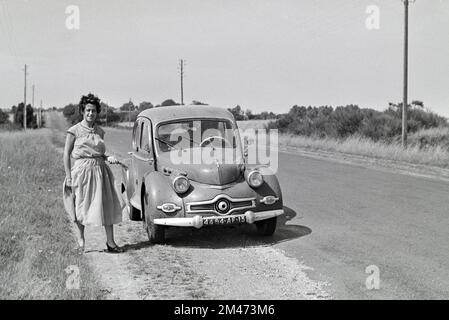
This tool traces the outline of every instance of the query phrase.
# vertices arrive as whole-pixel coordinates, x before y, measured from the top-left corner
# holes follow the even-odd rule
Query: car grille
[[[186,213],[190,214],[209,213],[220,215],[227,215],[245,210],[250,209],[255,207],[255,198],[233,198],[226,195],[219,195],[214,198],[215,199],[198,202],[192,202],[186,204]]]

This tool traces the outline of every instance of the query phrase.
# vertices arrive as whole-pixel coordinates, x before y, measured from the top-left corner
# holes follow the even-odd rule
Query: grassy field
[[[445,127],[440,127],[438,128],[433,128],[425,130],[421,130],[408,136],[408,142],[410,146],[417,146],[423,149],[431,149],[438,146],[444,150],[449,150],[449,128]]]
[[[46,129],[23,132],[0,132],[0,295],[0,299],[101,299],[103,294],[86,261],[86,257],[78,253],[69,221],[63,208],[62,199],[62,180],[64,175],[62,155],[57,152],[52,142],[51,131]],[[80,289],[66,289],[66,283],[68,276],[66,270],[69,266],[76,266],[80,272]]]
[[[243,121],[237,121],[238,128],[241,130],[245,130],[250,128],[257,129],[264,129],[266,125],[271,121],[269,120],[245,120]]]
[[[430,146],[425,149],[421,149],[418,145],[411,145],[405,149],[399,144],[387,144],[379,142],[374,142],[369,139],[357,137],[351,137],[344,140],[328,139],[318,139],[300,136],[279,135],[279,146],[284,146],[302,148],[309,150],[317,150],[330,151],[363,156],[382,159],[400,161],[416,164],[435,166],[443,168],[449,168],[449,151],[439,146]]]

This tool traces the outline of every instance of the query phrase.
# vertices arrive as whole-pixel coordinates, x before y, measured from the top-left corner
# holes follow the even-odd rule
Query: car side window
[[[150,123],[147,121],[142,121],[141,135],[141,139],[140,144],[141,150],[143,150],[149,153],[151,152],[151,142],[149,132],[150,134]]]
[[[138,151],[139,149],[140,136],[140,132],[139,128],[140,120],[136,120],[135,125],[134,123],[133,134],[133,140],[132,142],[134,151]]]

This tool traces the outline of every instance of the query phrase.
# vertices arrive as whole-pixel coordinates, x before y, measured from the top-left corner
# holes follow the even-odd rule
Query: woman
[[[86,96],[82,96],[79,105],[79,110],[83,117],[82,121],[69,128],[66,140],[64,154],[64,164],[66,175],[64,182],[64,205],[69,214],[76,225],[79,247],[84,251],[85,242],[84,233],[84,226],[89,225],[104,226],[107,240],[106,247],[108,252],[117,253],[124,251],[114,242],[113,225],[122,221],[122,206],[114,186],[114,178],[110,168],[106,165],[105,160],[112,164],[120,163],[112,156],[105,156],[104,130],[94,123],[101,110],[99,98],[90,93]],[[71,154],[75,161],[71,169]]]

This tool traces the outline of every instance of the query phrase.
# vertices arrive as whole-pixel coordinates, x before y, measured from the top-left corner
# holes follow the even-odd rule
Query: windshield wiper
[[[171,148],[179,150],[183,151],[182,150],[184,149],[180,148],[179,148],[171,144],[166,141],[163,140],[156,137],[155,136],[155,140],[156,140],[165,144]]]

